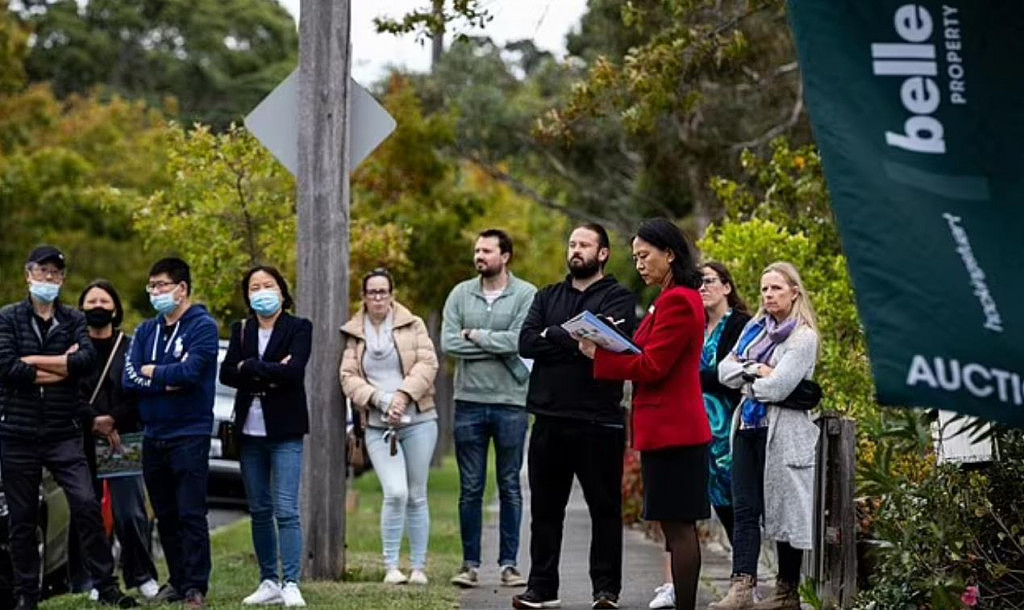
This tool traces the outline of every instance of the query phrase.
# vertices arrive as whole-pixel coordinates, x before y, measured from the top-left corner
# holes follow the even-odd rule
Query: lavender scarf
[[[767,315],[763,318],[750,324],[739,340],[732,353],[741,361],[754,361],[765,364],[769,362],[777,346],[785,342],[799,322],[794,318],[789,318],[780,324],[771,315]],[[767,409],[765,404],[751,397],[745,397],[741,402],[741,427],[746,428],[755,428],[764,427],[767,423],[766,419]]]

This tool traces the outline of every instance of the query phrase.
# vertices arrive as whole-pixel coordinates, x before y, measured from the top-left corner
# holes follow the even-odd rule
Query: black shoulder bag
[[[220,422],[218,429],[218,437],[221,443],[221,458],[236,461],[240,460],[240,432],[238,423],[236,421],[236,412],[233,408],[230,419]],[[239,339],[241,351],[244,350],[244,339],[246,323],[247,319],[241,319],[241,325]]]

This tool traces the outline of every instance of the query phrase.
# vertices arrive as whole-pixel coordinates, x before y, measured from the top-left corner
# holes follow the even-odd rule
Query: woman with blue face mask
[[[303,456],[303,438],[309,429],[306,394],[304,386],[305,368],[311,352],[312,325],[310,321],[287,314],[293,303],[284,277],[273,267],[259,266],[246,273],[241,283],[242,294],[251,314],[247,318],[232,325],[229,346],[220,370],[220,382],[237,389],[234,422],[241,435],[241,470],[252,519],[252,538],[260,570],[257,590],[242,601],[246,605],[282,604],[288,607],[305,607],[299,587],[303,537],[299,519],[299,495]],[[279,557],[282,570],[278,574]]]

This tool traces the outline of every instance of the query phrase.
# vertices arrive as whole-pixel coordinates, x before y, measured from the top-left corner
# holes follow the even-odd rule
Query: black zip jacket
[[[91,374],[80,382],[79,389],[80,411],[84,416],[83,425],[88,424],[96,415],[109,415],[114,418],[116,430],[120,433],[129,433],[141,431],[139,419],[138,404],[138,394],[126,392],[123,383],[123,373],[127,351],[132,337],[124,335],[112,358],[111,364],[93,404],[88,404],[107,363],[105,358],[100,356],[98,348],[98,357]],[[116,331],[110,341],[115,342],[121,331]]]
[[[593,376],[593,362],[579,351],[578,343],[559,325],[586,310],[624,321],[617,327],[630,337],[636,328],[635,295],[608,275],[581,292],[572,286],[572,279],[569,275],[564,282],[550,285],[537,292],[519,336],[519,352],[522,357],[534,359],[527,401],[527,409],[534,414],[606,424],[624,424],[624,411],[622,405],[623,385],[621,381],[596,381]]]
[[[34,312],[30,299],[0,308],[0,437],[48,441],[57,441],[77,437],[82,433],[80,424],[79,381],[92,373],[96,358],[96,352],[88,336],[85,318],[81,312],[56,302],[53,321],[45,336],[34,319]],[[21,361],[22,356],[37,355],[56,356],[63,355],[76,343],[80,349],[67,357],[69,376],[62,382],[50,385],[35,385],[36,369]]]

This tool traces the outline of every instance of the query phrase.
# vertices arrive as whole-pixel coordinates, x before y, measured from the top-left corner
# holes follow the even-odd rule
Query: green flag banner
[[[1024,248],[1019,240],[1024,229],[1024,0],[958,1],[790,0],[789,5],[810,113],[867,336],[878,399],[882,404],[939,407],[1024,427]]]

